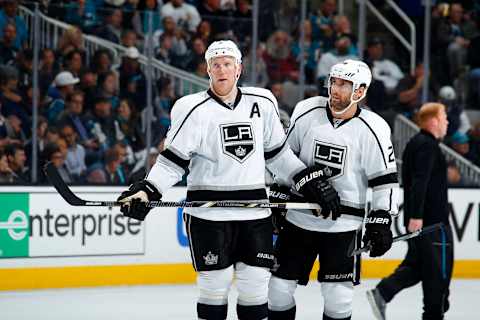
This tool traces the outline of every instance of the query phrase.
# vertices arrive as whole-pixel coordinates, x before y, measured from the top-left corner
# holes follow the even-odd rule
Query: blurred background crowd
[[[33,25],[27,20],[35,5],[34,1],[4,0],[0,3],[0,184],[43,184],[48,182],[40,169],[46,161],[53,161],[68,183],[86,184],[126,185],[143,176],[162,148],[164,138],[170,124],[170,112],[175,100],[187,92],[170,77],[155,73],[149,83],[143,59],[150,39],[154,60],[203,79],[208,79],[204,53],[210,42],[219,39],[232,39],[238,43],[244,55],[244,71],[239,83],[269,88],[277,98],[285,126],[298,98],[300,75],[305,84],[303,96],[326,95],[324,82],[332,65],[347,58],[362,58],[371,66],[374,79],[368,93],[366,106],[384,117],[394,129],[395,118],[399,114],[412,119],[422,103],[423,78],[429,77],[428,97],[430,101],[440,101],[448,107],[449,130],[445,143],[474,166],[480,166],[480,1],[441,1],[432,7],[430,74],[425,74],[422,62],[424,8],[419,1],[395,1],[417,26],[417,57],[415,67],[409,68],[409,54],[398,40],[369,18],[365,49],[359,53],[355,14],[339,14],[336,0],[308,0],[307,19],[301,22],[299,0],[260,0],[258,10],[257,46],[252,55],[252,2],[248,0],[56,0],[36,2],[44,20],[63,25],[68,24],[57,38],[48,39],[38,52],[38,90],[33,89],[34,75]],[[452,186],[473,186],[474,182],[461,174],[454,161],[449,164],[449,180]],[[370,1],[404,34],[408,34],[383,0]],[[85,45],[86,36],[96,42],[109,44],[92,49]],[[32,127],[36,132],[36,161],[33,161]],[[34,127],[32,113],[35,98],[38,103],[38,116]],[[151,97],[153,114],[146,113],[149,93]],[[123,49],[118,57],[111,52],[110,46]],[[38,175],[32,181],[31,166],[37,166]],[[190,85],[190,92],[203,90],[204,86]],[[47,28],[41,28],[47,31],[39,35],[44,40],[51,36]],[[151,125],[151,139],[146,143],[146,129]]]

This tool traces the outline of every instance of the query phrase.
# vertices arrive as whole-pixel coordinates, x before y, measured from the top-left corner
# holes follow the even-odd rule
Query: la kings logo
[[[250,123],[236,123],[234,124],[224,124],[220,125],[220,128],[222,140],[223,152],[227,155],[231,157],[241,163],[242,163],[254,152],[255,148],[255,141],[252,127]]]
[[[344,168],[346,155],[347,151],[347,147],[324,142],[315,140],[314,145],[314,162],[322,168],[324,172],[329,178],[342,176],[344,172]]]

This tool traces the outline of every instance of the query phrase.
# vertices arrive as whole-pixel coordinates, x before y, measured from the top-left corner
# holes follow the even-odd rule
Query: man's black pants
[[[405,258],[397,269],[389,276],[384,279],[376,286],[387,303],[391,301],[395,295],[403,289],[410,287],[422,281],[424,307],[423,320],[442,320],[444,313],[449,309],[448,295],[449,297],[449,286],[452,273],[453,263],[453,243],[452,232],[450,226],[444,226],[442,229],[408,241],[408,250]]]

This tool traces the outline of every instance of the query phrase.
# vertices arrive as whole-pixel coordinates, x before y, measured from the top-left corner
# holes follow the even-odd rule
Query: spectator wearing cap
[[[472,149],[469,143],[469,137],[467,134],[457,131],[449,138],[450,146],[459,154],[465,158],[469,160],[479,167],[480,164],[480,155],[478,151]]]
[[[175,22],[179,27],[184,29],[192,33],[195,32],[201,20],[200,14],[194,6],[184,2],[184,0],[172,0],[161,7],[161,14],[162,18],[169,16],[173,18]]]
[[[19,50],[25,47],[28,37],[28,30],[25,22],[23,18],[18,15],[18,0],[3,0],[3,7],[0,11],[0,38],[3,38],[3,34],[6,24],[10,23],[16,26],[16,35],[14,43],[15,49]]]
[[[367,55],[366,62],[371,65],[372,75],[374,79],[383,82],[387,93],[393,93],[399,82],[404,76],[403,72],[401,70],[396,63],[384,57],[384,44],[382,40],[377,37],[373,37],[368,41],[367,50]]]
[[[120,98],[125,98],[135,102],[138,109],[140,111],[144,109],[146,105],[146,77],[140,68],[140,64],[138,60],[140,55],[137,48],[133,47],[128,47],[122,58],[122,61],[118,71],[120,80]]]
[[[3,32],[3,37],[0,43],[0,64],[7,65],[11,65],[15,64],[16,57],[19,49],[15,46],[16,32],[16,28],[15,24],[11,23],[7,23],[4,27]]]
[[[317,68],[317,81],[323,82],[327,77],[329,73],[332,66],[345,60],[350,59],[358,59],[358,57],[354,55],[350,54],[350,50],[351,42],[350,38],[343,36],[335,40],[335,50],[325,53],[321,57],[318,63]]]
[[[471,128],[471,124],[465,111],[462,105],[458,102],[456,92],[454,88],[450,86],[443,86],[439,91],[438,96],[439,102],[445,105],[449,124],[447,131],[447,136],[451,136],[458,131],[466,134]]]
[[[67,71],[62,71],[55,77],[54,81],[53,86],[56,90],[56,98],[52,101],[48,107],[47,112],[47,118],[50,124],[51,124],[58,120],[58,118],[61,113],[65,108],[65,100],[68,94],[72,93],[74,90],[74,85],[79,83],[79,79],[73,76],[71,72]]]

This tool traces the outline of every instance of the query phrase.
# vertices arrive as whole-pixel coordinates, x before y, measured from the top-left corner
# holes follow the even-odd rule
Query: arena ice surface
[[[12,291],[0,292],[0,320],[7,320],[101,320],[107,319],[124,320],[153,320],[166,319],[191,320],[196,318],[196,303],[197,289],[192,285],[182,285],[166,286],[140,286],[70,289],[23,291]],[[480,295],[480,280],[463,280],[453,279],[451,286],[451,308],[446,315],[445,320],[467,320],[480,319],[476,310]],[[422,306],[421,287],[417,285],[398,294],[387,307],[387,320],[414,320],[421,319],[421,310]],[[318,283],[314,282],[306,287],[299,287],[296,292],[297,304],[297,320],[317,320],[321,318],[320,306],[323,304]],[[365,296],[365,291],[373,287],[379,280],[362,280],[362,284],[356,287],[355,294],[352,320],[374,320],[373,316]],[[229,319],[236,319],[235,310],[236,291],[233,287],[229,302]]]

